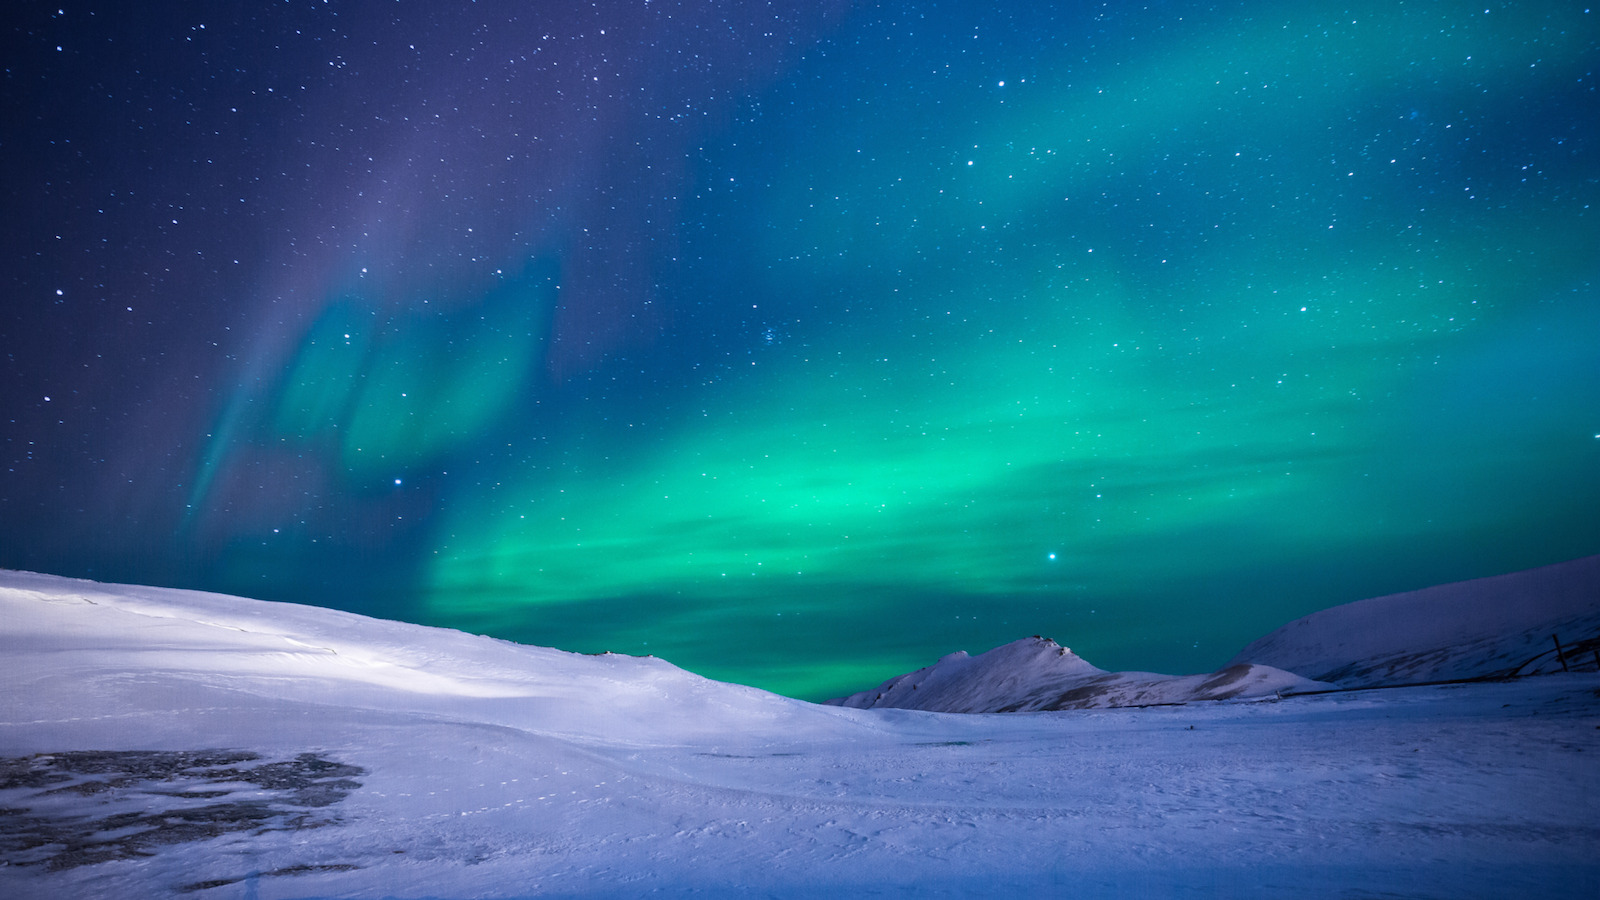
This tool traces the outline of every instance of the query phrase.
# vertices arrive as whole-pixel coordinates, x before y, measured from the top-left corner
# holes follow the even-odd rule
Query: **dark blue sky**
[[[0,566],[319,603],[578,650],[654,652],[694,670],[809,697],[845,692],[940,656],[1044,632],[1101,666],[1181,672],[1213,668],[1258,634],[1307,611],[1371,595],[1538,565],[1600,551],[1599,201],[1600,18],[1581,4],[1363,4],[677,3],[20,4],[4,12],[0,216]]]

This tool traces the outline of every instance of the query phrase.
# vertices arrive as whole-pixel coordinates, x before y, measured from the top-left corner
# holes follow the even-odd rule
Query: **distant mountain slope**
[[[1012,642],[974,657],[963,651],[947,655],[933,665],[893,678],[876,688],[827,702],[831,705],[859,708],[895,708],[964,713],[1014,712],[1143,706],[1271,695],[1280,691],[1306,691],[1329,687],[1269,666],[1242,664],[1204,675],[1172,676],[1138,672],[1105,672],[1053,641],[1037,636]]]
[[[1269,665],[1344,687],[1356,687],[1530,674],[1562,671],[1552,636],[1559,636],[1572,667],[1593,672],[1600,643],[1600,554],[1541,568],[1358,601],[1317,612],[1288,624],[1246,646],[1231,662],[1235,665],[1249,663]]]
[[[923,668],[828,704],[856,708],[897,708],[973,713],[1124,707],[1263,696],[1271,694],[1531,674],[1562,671],[1552,636],[1560,637],[1569,667],[1594,672],[1600,659],[1600,555],[1542,568],[1354,602],[1305,616],[1250,644],[1221,671],[1205,675],[1171,676],[1150,673],[1102,671],[1051,640],[1037,637],[1015,641],[974,657],[959,651]]]

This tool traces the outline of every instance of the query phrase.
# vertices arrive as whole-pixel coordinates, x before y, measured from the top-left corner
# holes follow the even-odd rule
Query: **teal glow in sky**
[[[238,232],[270,247],[241,279],[232,355],[195,376],[212,388],[189,422],[170,501],[130,501],[159,537],[86,555],[31,549],[0,559],[340,606],[575,650],[655,653],[696,672],[820,700],[936,660],[1042,632],[1103,667],[1205,672],[1275,625],[1337,602],[1575,558],[1600,548],[1600,15],[1580,4],[1387,3],[1145,6],[999,4],[821,5],[759,21],[750,12],[627,17],[622,5],[562,23],[482,17],[412,43],[403,22],[343,24],[359,74],[323,83],[285,147],[311,169],[338,140],[341,169],[292,181],[268,228]],[[379,121],[357,127],[329,112],[330,97]]]

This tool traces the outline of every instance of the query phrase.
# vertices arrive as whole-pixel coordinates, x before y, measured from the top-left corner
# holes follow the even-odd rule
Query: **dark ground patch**
[[[209,839],[231,833],[260,833],[322,827],[340,821],[329,809],[362,785],[353,779],[367,774],[364,769],[304,752],[291,759],[266,761],[257,753],[234,750],[193,751],[75,751],[0,759],[0,864],[58,870],[113,860],[153,855],[162,846]]]

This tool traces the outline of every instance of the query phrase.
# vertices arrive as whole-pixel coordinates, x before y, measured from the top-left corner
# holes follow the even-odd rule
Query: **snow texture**
[[[1600,896],[1600,675],[1581,671],[1497,682],[1122,709],[983,715],[820,706],[697,677],[658,659],[581,655],[296,605],[0,572],[0,898],[360,898],[1000,896],[1150,897]],[[1031,659],[1054,651],[1040,641],[1009,650]],[[1088,664],[1057,652],[1059,666],[1093,676]]]

